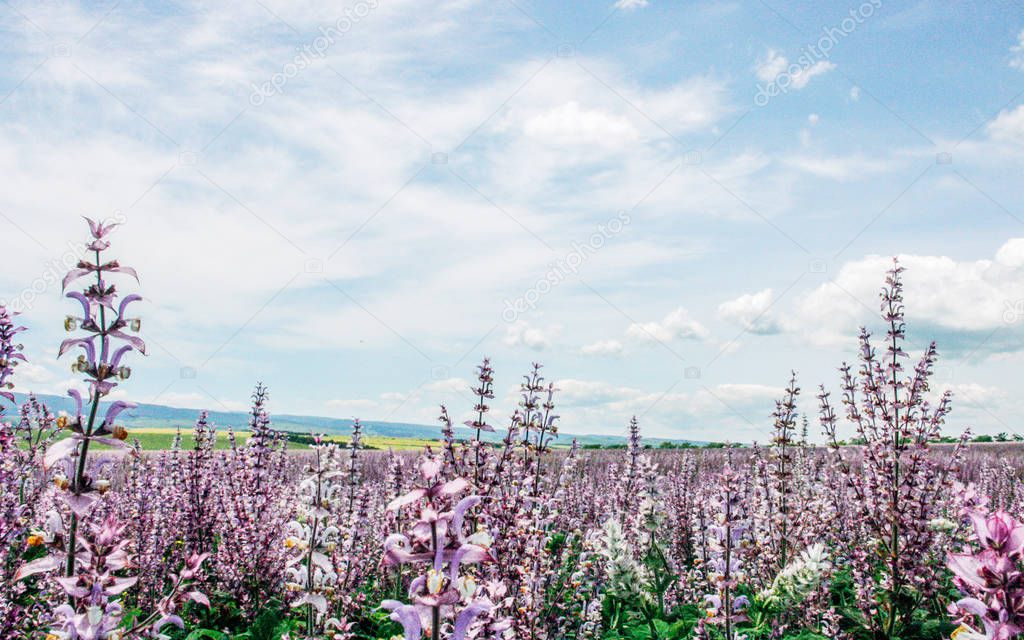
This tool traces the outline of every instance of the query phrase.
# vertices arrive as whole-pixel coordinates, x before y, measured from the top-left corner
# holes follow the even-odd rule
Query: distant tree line
[[[315,444],[315,436],[307,433],[289,432],[285,432],[288,440],[291,443],[306,445],[311,445]],[[379,448],[371,445],[362,444],[360,448],[366,450],[375,450]],[[348,444],[348,440],[330,440],[340,446],[344,446]]]

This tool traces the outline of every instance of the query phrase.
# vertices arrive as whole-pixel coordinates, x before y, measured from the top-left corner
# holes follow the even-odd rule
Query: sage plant
[[[111,402],[102,420],[97,421],[101,402],[120,382],[129,378],[131,369],[121,361],[133,350],[145,355],[145,342],[125,331],[138,332],[142,320],[127,315],[130,304],[142,299],[137,293],[120,297],[115,284],[107,279],[114,275],[127,275],[139,280],[135,270],[103,255],[111,247],[107,237],[118,223],[96,222],[87,218],[92,238],[85,247],[92,258],[81,259],[62,281],[63,288],[84,277],[93,278],[81,291],[70,292],[65,295],[81,305],[82,316],[68,315],[63,326],[69,332],[80,330],[86,335],[64,339],[57,354],[61,357],[73,349],[82,349],[72,366],[72,371],[84,375],[89,392],[85,401],[77,389],[67,391],[76,403],[76,415],[61,419],[59,426],[70,431],[70,436],[51,446],[46,454],[45,463],[48,467],[65,458],[73,462],[65,499],[71,511],[65,555],[64,576],[71,577],[76,570],[75,557],[78,551],[76,539],[79,521],[89,514],[109,481],[91,477],[88,473],[89,448],[94,442],[121,449],[128,432],[115,423],[118,414],[135,405],[122,401]]]
[[[749,599],[738,592],[744,578],[743,555],[746,544],[746,534],[747,526],[744,512],[742,479],[728,462],[718,476],[717,517],[715,523],[710,527],[712,546],[712,555],[709,578],[716,592],[704,596],[707,606],[708,622],[720,626],[727,640],[735,640],[740,637],[737,625],[747,620],[745,609],[749,606]]]
[[[70,332],[80,328],[86,335],[65,340],[60,346],[59,356],[76,347],[82,350],[72,369],[85,375],[89,394],[87,415],[83,415],[83,398],[75,388],[68,392],[77,404],[74,417],[60,417],[57,424],[71,434],[49,447],[43,458],[43,467],[64,469],[56,478],[65,509],[47,515],[47,530],[40,536],[49,549],[49,554],[21,566],[14,579],[18,580],[60,569],[64,575],[56,581],[65,594],[68,602],[54,609],[51,636],[76,640],[103,640],[120,635],[131,637],[145,628],[155,635],[167,624],[184,626],[176,611],[188,600],[208,605],[205,595],[190,589],[205,557],[197,554],[188,558],[182,571],[171,575],[170,586],[151,614],[139,616],[130,628],[120,631],[124,610],[119,597],[138,582],[138,577],[124,574],[134,564],[128,540],[123,534],[125,528],[111,513],[100,519],[93,516],[101,496],[111,489],[111,478],[97,475],[109,465],[89,465],[89,446],[96,443],[123,449],[127,431],[113,422],[121,412],[133,405],[119,400],[110,404],[101,422],[97,422],[101,400],[130,375],[130,369],[121,361],[132,349],[145,354],[145,345],[140,338],[125,333],[125,329],[138,332],[142,321],[126,316],[128,305],[141,298],[136,293],[120,298],[114,285],[104,278],[112,274],[128,274],[137,279],[136,271],[113,260],[104,261],[102,253],[110,247],[107,236],[116,225],[88,221],[92,238],[86,246],[94,261],[84,259],[64,277],[63,286],[94,273],[96,279],[82,291],[66,294],[82,305],[82,317],[68,316],[64,328]],[[66,527],[63,514],[70,514]]]
[[[328,624],[329,601],[338,585],[338,575],[329,556],[337,545],[339,530],[333,523],[341,494],[337,480],[341,475],[338,449],[336,445],[323,443],[319,437],[315,440],[312,457],[305,470],[307,475],[299,484],[300,507],[294,520],[288,523],[289,536],[285,540],[285,546],[291,550],[287,563],[287,589],[298,596],[289,603],[292,608],[305,607],[304,631],[307,637],[316,637]]]
[[[18,334],[25,331],[25,327],[16,325],[13,319],[16,314],[11,312],[5,307],[0,304],[0,397],[11,403],[15,403],[15,397],[12,392],[14,385],[10,379],[19,363],[26,361],[23,352],[23,345],[15,341]],[[4,416],[6,407],[0,402],[0,420]]]
[[[937,353],[934,342],[927,346],[909,376],[904,376],[906,329],[904,316],[902,268],[895,260],[880,294],[882,318],[887,326],[884,355],[879,356],[866,329],[860,329],[860,366],[856,374],[848,364],[841,366],[844,412],[862,443],[857,468],[844,458],[837,434],[838,419],[825,388],[820,393],[820,421],[829,440],[847,491],[847,499],[863,532],[847,530],[844,538],[850,542],[846,550],[851,556],[863,626],[889,638],[900,633],[923,596],[927,596],[938,582],[937,569],[926,560],[938,536],[928,524],[941,510],[961,448],[956,447],[941,460],[929,455],[929,442],[937,439],[950,409],[951,393],[943,393],[934,407],[927,397]],[[872,563],[875,556],[883,559],[879,572]],[[862,535],[870,541],[866,545],[857,538]]]
[[[463,496],[448,510],[445,505],[467,490],[469,483],[463,479],[444,481],[439,476],[443,463],[428,454],[419,463],[421,485],[391,502],[387,509],[398,510],[412,506],[419,506],[419,516],[412,525],[409,535],[397,533],[388,537],[384,544],[384,563],[389,566],[408,564],[423,565],[430,567],[410,583],[408,591],[409,603],[386,599],[380,606],[390,612],[391,619],[402,624],[406,640],[422,640],[424,632],[432,640],[464,640],[478,617],[489,612],[493,605],[487,594],[497,591],[497,585],[481,585],[470,569],[471,565],[491,560],[491,538],[486,532],[477,532],[467,536],[463,530],[467,511],[481,502],[478,495]],[[488,623],[493,632],[505,625],[501,620]]]

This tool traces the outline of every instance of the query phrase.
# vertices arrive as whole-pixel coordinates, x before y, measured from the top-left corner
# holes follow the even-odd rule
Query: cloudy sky
[[[857,325],[878,329],[877,292],[891,255],[900,255],[906,269],[908,320],[915,351],[934,337],[942,354],[935,385],[957,393],[949,430],[1020,431],[1024,304],[1024,21],[1013,3],[676,2],[632,0],[590,2],[350,0],[344,3],[259,0],[226,3],[38,2],[0,1],[0,226],[5,248],[0,298],[22,310],[29,366],[20,370],[19,389],[61,393],[70,382],[69,363],[54,359],[63,316],[75,309],[53,283],[64,262],[77,260],[86,229],[79,216],[123,219],[113,253],[141,273],[143,332],[151,351],[119,393],[138,401],[209,409],[241,408],[257,379],[270,384],[274,411],[430,423],[442,401],[460,415],[472,405],[466,389],[476,363],[487,354],[497,368],[497,414],[508,416],[520,375],[536,360],[559,385],[563,431],[619,434],[635,412],[650,435],[763,441],[774,399],[795,368],[811,410],[817,384],[836,388],[836,366],[855,355]]]

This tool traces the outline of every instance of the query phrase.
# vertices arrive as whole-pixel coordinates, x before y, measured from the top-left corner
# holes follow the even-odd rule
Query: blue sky
[[[256,379],[271,385],[274,411],[384,420],[432,422],[442,401],[459,416],[472,406],[466,389],[476,363],[487,354],[498,370],[496,413],[509,415],[520,374],[538,360],[560,388],[564,431],[619,434],[635,413],[651,435],[747,441],[766,437],[773,401],[795,368],[810,412],[818,383],[836,389],[836,366],[854,356],[857,326],[877,327],[877,292],[890,256],[900,255],[906,267],[908,319],[914,345],[937,338],[941,355],[934,388],[956,393],[949,430],[1016,431],[1024,312],[1024,209],[1020,207],[1024,140],[1024,21],[1011,3],[666,2],[635,0],[578,3],[360,0],[340,3],[255,1],[236,3],[0,3],[0,225],[7,243],[0,298],[22,310],[31,365],[20,372],[19,389],[60,393],[71,382],[66,363],[54,361],[63,316],[74,308],[53,284],[54,263],[74,256],[85,230],[79,215],[125,219],[114,252],[141,273],[143,333],[152,351],[118,393],[138,401],[215,409],[242,408]]]

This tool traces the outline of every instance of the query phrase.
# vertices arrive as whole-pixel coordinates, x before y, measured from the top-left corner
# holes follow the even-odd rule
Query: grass
[[[143,450],[152,451],[167,450],[172,447],[177,432],[175,428],[153,427],[129,428],[129,443],[137,438]],[[372,436],[363,436],[363,442],[365,446],[384,450],[390,448],[396,450],[418,450],[427,445],[437,446],[441,443],[437,440]],[[216,449],[230,449],[227,431],[218,431]],[[194,445],[191,430],[182,430],[182,448],[187,449]],[[335,435],[325,437],[329,441],[345,445],[350,439],[346,436]],[[244,443],[250,434],[244,431],[235,431],[239,444]],[[307,445],[291,441],[289,449],[307,449]]]

